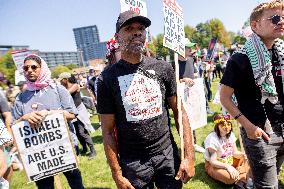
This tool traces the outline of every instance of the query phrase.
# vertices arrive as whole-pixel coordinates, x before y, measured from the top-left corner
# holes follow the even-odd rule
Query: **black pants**
[[[136,189],[154,189],[154,185],[160,189],[182,189],[182,182],[179,180],[175,180],[175,177],[178,171],[180,163],[180,159],[178,155],[177,150],[175,150],[173,145],[169,145],[167,148],[157,154],[146,157],[146,156],[140,158],[136,158],[120,157],[120,164],[122,171],[123,176],[127,178]]]
[[[89,149],[90,147],[90,151],[93,147],[93,142],[91,137],[89,133],[85,128],[83,123],[79,120],[77,120],[77,121],[73,123],[75,128],[77,137],[83,148],[84,149],[86,150],[88,145]]]
[[[68,182],[71,189],[84,189],[84,188],[80,171],[78,170],[80,169],[73,169],[75,170],[68,171],[63,173],[65,176]],[[48,177],[35,182],[37,186],[38,189],[54,189],[54,177],[52,176],[50,177]]]

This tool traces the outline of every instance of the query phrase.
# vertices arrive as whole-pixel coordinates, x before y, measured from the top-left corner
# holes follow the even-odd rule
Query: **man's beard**
[[[138,37],[134,38],[133,38],[128,41],[128,43],[124,43],[119,47],[122,49],[130,53],[137,54],[142,53],[144,49],[144,40],[142,38]],[[141,41],[141,43],[133,43],[131,42],[135,39],[137,40],[138,38],[138,41]]]

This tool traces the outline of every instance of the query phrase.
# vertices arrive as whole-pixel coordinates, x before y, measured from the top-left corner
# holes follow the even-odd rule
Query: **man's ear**
[[[119,44],[120,42],[120,34],[119,33],[115,33],[115,39],[116,39]]]
[[[255,31],[257,30],[257,21],[251,21],[250,25],[252,30]]]

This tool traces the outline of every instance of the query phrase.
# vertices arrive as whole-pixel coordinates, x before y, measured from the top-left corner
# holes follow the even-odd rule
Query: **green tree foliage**
[[[217,38],[219,43],[221,43],[225,45],[227,47],[229,47],[231,43],[230,38],[230,37],[223,24],[219,19],[212,19],[208,22],[210,29],[211,27],[211,32],[212,38]]]
[[[152,39],[152,43],[150,45],[149,43],[149,48],[155,53],[157,57],[161,57],[165,58],[167,55],[171,55],[172,53],[171,51],[163,46],[163,39],[164,35],[162,34],[158,34],[157,36]]]
[[[77,68],[78,68],[78,66],[74,64],[70,64],[65,66],[70,70]]]
[[[0,57],[0,71],[3,72],[7,79],[12,83],[16,82],[15,81],[15,73],[16,67],[14,62],[12,58],[11,51],[8,51],[4,56]]]
[[[233,43],[244,44],[245,44],[246,40],[246,38],[240,35],[236,35],[233,41]]]
[[[52,78],[58,78],[59,75],[64,72],[71,72],[71,70],[66,66],[60,65],[58,66],[57,66],[51,69],[52,74]]]
[[[187,24],[184,28],[185,33],[185,37],[190,39],[191,40],[192,40],[193,36],[196,35],[197,30],[195,30],[197,29],[188,25]]]
[[[193,42],[198,43],[201,48],[207,48],[211,39],[212,39],[212,32],[210,27],[208,23],[200,23],[198,24],[197,24],[196,28],[197,32],[193,35],[192,40]]]

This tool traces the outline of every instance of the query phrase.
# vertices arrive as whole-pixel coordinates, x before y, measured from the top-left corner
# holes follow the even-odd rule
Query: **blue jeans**
[[[282,122],[277,124],[272,124],[272,126],[274,133],[270,135],[270,141],[266,141],[265,139],[252,140],[247,137],[245,129],[241,127],[241,134],[243,141],[245,149],[249,162],[253,176],[254,188],[259,189],[278,189],[278,175],[280,171],[281,166],[284,160],[284,142],[283,138],[284,130],[284,126]]]
[[[71,189],[84,189],[84,187],[82,181],[81,173],[80,173],[79,169],[75,169],[70,171],[64,172],[63,173],[65,176],[68,182]],[[52,176],[50,177],[49,177],[39,180],[35,182],[37,186],[38,189],[54,189],[54,177]]]

